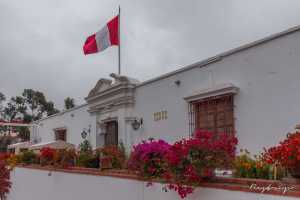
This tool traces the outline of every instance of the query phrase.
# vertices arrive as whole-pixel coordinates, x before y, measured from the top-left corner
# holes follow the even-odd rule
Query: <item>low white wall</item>
[[[46,171],[20,168],[16,168],[12,173],[12,179],[13,185],[8,200],[77,200],[90,199],[113,200],[151,200],[155,199],[160,200],[171,200],[180,199],[176,193],[172,191],[167,193],[162,191],[160,183],[150,187],[146,187],[146,183],[139,181],[115,178],[111,177],[85,175],[79,174],[74,174],[57,172],[53,172],[52,176],[48,176],[48,172]],[[189,196],[188,200],[272,200],[295,200],[299,198],[292,198],[280,196],[267,195],[214,189],[202,188],[198,188],[193,195]]]

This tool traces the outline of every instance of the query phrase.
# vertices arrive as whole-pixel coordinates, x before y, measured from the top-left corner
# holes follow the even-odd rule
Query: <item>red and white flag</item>
[[[110,21],[106,24],[106,26],[96,33],[92,35],[87,38],[83,47],[83,50],[85,55],[100,52],[113,45],[119,45],[119,16],[116,16]]]

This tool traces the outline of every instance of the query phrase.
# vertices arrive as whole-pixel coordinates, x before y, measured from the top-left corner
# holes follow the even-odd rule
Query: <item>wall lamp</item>
[[[138,130],[141,126],[142,124],[143,126],[143,118],[138,119],[140,120],[134,119],[134,120],[131,124],[131,125],[134,130]]]

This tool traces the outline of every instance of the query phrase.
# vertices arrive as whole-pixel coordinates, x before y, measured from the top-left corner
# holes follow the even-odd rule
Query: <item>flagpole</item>
[[[121,21],[121,17],[120,13],[121,15],[121,9],[119,4],[118,19],[119,17],[118,22],[118,37],[119,41],[118,50],[118,73],[120,76],[121,72],[121,43],[120,30],[121,32],[120,27],[121,29],[120,25]]]

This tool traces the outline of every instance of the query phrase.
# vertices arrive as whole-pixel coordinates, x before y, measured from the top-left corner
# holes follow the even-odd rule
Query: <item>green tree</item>
[[[6,98],[4,94],[0,92],[0,119],[4,118],[4,105],[3,105],[6,99]]]
[[[22,141],[29,141],[30,139],[30,131],[28,127],[16,127],[16,131],[19,133],[18,137],[21,138]]]
[[[47,114],[47,116],[51,116],[52,115],[61,112],[57,109],[56,109],[53,102],[50,101],[46,103],[45,106],[45,110]]]
[[[9,121],[11,121],[18,118],[21,118],[23,113],[25,113],[27,108],[24,99],[20,96],[15,96],[17,97],[12,97],[10,101],[9,101],[4,109],[4,118]]]
[[[75,100],[73,98],[67,97],[64,101],[64,108],[67,110],[71,108],[75,107]]]
[[[22,97],[24,100],[26,107],[26,108],[25,112],[22,112],[26,121],[30,122],[38,120],[45,116],[49,116],[59,112],[59,110],[55,108],[54,103],[50,101],[47,101],[47,100],[45,96],[42,92],[33,90],[31,89],[24,89],[23,94],[22,92]]]
[[[4,109],[4,115],[6,120],[11,121],[16,119],[20,119],[28,123],[38,120],[46,116],[49,116],[59,112],[55,107],[53,102],[47,100],[45,96],[42,92],[31,89],[24,89],[24,90],[21,96],[12,97]],[[30,136],[29,129],[26,127],[18,127],[16,128],[19,133],[22,140],[28,140]]]

